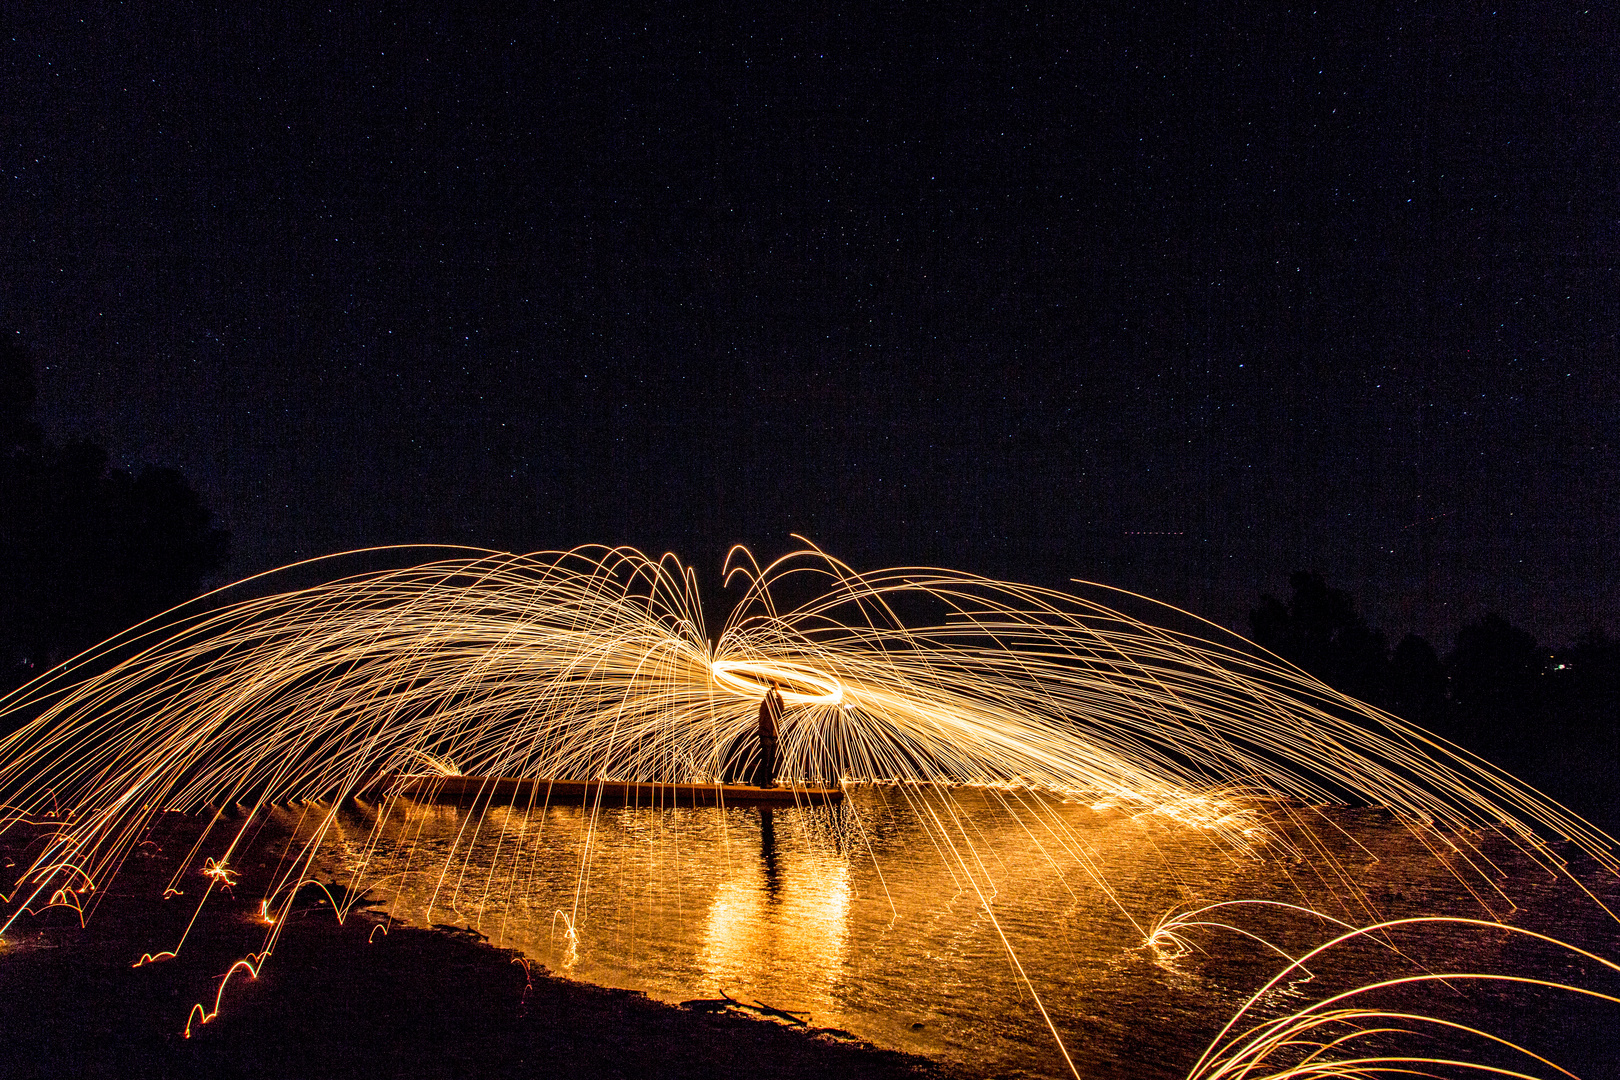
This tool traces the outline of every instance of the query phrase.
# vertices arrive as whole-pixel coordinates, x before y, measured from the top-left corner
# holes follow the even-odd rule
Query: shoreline
[[[194,1005],[211,1010],[222,975],[263,944],[265,931],[247,873],[233,894],[216,891],[192,924],[197,905],[190,896],[160,899],[187,844],[147,857],[132,856],[81,927],[76,913],[63,907],[17,920],[0,949],[0,1072],[5,1077],[186,1078],[398,1077],[413,1080],[476,1076],[657,1077],[726,1080],[841,1077],[952,1080],[969,1074],[942,1063],[767,1019],[667,1005],[643,994],[560,978],[513,952],[488,945],[473,932],[392,924],[357,908],[340,924],[319,890],[306,888],[290,913],[271,956],[255,979],[239,969],[224,988],[219,1014],[207,1024],[196,1024]],[[20,829],[0,837],[0,855],[20,870],[29,838]],[[144,953],[172,949],[184,934],[186,942],[176,957],[135,967]]]

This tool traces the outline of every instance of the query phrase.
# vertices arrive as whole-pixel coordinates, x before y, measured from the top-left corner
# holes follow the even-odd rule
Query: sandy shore
[[[472,935],[394,926],[386,932],[362,913],[340,924],[318,891],[306,889],[257,980],[236,974],[226,987],[218,1017],[183,1034],[194,1003],[211,1009],[221,976],[240,958],[263,945],[265,928],[255,909],[261,892],[248,869],[231,895],[213,894],[175,958],[135,967],[142,954],[171,949],[185,932],[206,880],[193,871],[181,881],[187,896],[160,898],[189,845],[145,846],[105,892],[83,928],[73,911],[58,909],[17,921],[0,950],[0,1077],[412,1078],[530,1076],[663,1078],[948,1077],[948,1071],[928,1061],[731,1012],[712,1014],[664,1005],[639,995],[557,979]],[[6,889],[24,863],[26,838],[13,832],[0,839]]]

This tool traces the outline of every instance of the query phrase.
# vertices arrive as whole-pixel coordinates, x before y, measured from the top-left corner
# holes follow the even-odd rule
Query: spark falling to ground
[[[1473,919],[1426,916],[1349,928],[1294,959],[1249,997],[1195,1064],[1187,1080],[1325,1080],[1329,1078],[1431,1075],[1441,1067],[1463,1075],[1527,1076],[1521,1069],[1540,1066],[1557,1075],[1575,1076],[1533,1050],[1464,1022],[1379,1003],[1380,994],[1415,988],[1450,990],[1473,984],[1533,986],[1542,991],[1586,997],[1620,1007],[1620,996],[1565,982],[1513,972],[1443,971],[1423,970],[1330,993],[1307,1006],[1265,1019],[1255,1016],[1257,1003],[1290,979],[1310,977],[1308,965],[1359,941],[1370,941],[1394,951],[1404,935],[1438,928],[1463,929],[1476,934],[1524,938],[1565,956],[1559,967],[1569,969],[1573,959],[1606,976],[1620,975],[1620,966],[1584,949],[1526,929]],[[1435,1032],[1459,1036],[1507,1056],[1510,1066],[1436,1057],[1431,1046]],[[1182,935],[1191,926],[1247,932],[1228,923],[1172,919],[1160,931],[1176,950],[1184,947]]]
[[[405,569],[363,573],[270,595],[233,599],[267,584],[256,578],[125,633],[0,700],[0,715],[28,721],[0,746],[0,798],[15,822],[51,820],[60,824],[8,897],[0,935],[27,911],[67,904],[87,918],[158,812],[174,809],[211,818],[189,861],[208,875],[202,898],[233,885],[232,868],[266,809],[295,803],[327,807],[262,902],[266,947],[240,967],[249,976],[270,952],[345,800],[390,800],[412,774],[719,785],[735,774],[765,687],[779,684],[787,705],[779,771],[786,782],[810,785],[881,784],[924,792],[968,784],[993,794],[1057,846],[1079,849],[1032,796],[1055,795],[1205,833],[1234,859],[1283,848],[1355,902],[1355,881],[1316,844],[1315,805],[1349,800],[1387,809],[1428,846],[1492,918],[1513,908],[1512,893],[1476,842],[1483,830],[1503,835],[1544,870],[1567,875],[1565,841],[1610,873],[1620,870],[1614,841],[1566,810],[1459,748],[1337,692],[1207,622],[1132,595],[1080,584],[1074,595],[928,568],[859,574],[813,549],[762,567],[735,548],[725,574],[742,598],[711,641],[693,572],[671,556],[656,560],[629,549],[589,548],[524,556],[461,550]],[[994,920],[969,822],[953,819],[949,802],[916,798],[940,849]],[[1089,884],[1111,895],[1108,868],[1081,859]],[[1174,931],[1127,913],[1149,939]]]

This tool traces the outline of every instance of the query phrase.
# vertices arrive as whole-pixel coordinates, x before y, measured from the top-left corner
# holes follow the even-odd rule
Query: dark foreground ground
[[[73,911],[55,910],[15,923],[0,950],[0,1077],[326,1078],[575,1077],[689,1078],[947,1077],[946,1071],[927,1061],[731,1012],[713,1015],[664,1005],[635,994],[555,979],[469,934],[393,926],[385,933],[374,918],[357,913],[340,925],[319,891],[306,888],[259,978],[232,977],[216,1020],[182,1034],[194,1002],[211,1008],[220,978],[236,959],[262,946],[266,927],[257,917],[252,865],[230,896],[214,893],[176,958],[132,968],[144,953],[173,948],[208,882],[193,870],[180,882],[187,895],[162,901],[161,894],[189,847],[180,843],[162,851],[149,844],[114,881],[84,928]],[[27,852],[15,832],[0,837],[4,887],[8,890]]]

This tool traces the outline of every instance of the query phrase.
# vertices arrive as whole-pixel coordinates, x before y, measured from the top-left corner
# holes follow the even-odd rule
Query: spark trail
[[[1484,829],[1503,834],[1544,869],[1568,873],[1558,842],[1572,843],[1609,873],[1620,871],[1614,841],[1565,809],[1458,747],[1339,693],[1214,625],[1139,597],[1080,582],[1071,594],[924,567],[860,574],[814,548],[762,567],[741,547],[728,557],[726,579],[742,596],[711,642],[693,570],[622,547],[517,555],[462,549],[404,569],[361,573],[273,594],[235,599],[288,575],[344,565],[340,555],[241,583],[123,633],[0,700],[0,722],[29,719],[0,745],[0,800],[13,822],[53,817],[61,823],[0,910],[0,936],[26,910],[71,903],[87,917],[156,814],[169,809],[214,816],[193,854],[225,882],[256,817],[269,806],[318,801],[327,814],[266,898],[268,955],[281,926],[273,911],[291,904],[326,839],[338,805],[360,794],[387,799],[410,773],[720,785],[729,774],[768,682],[782,685],[787,711],[780,756],[783,779],[810,784],[889,784],[933,790],[971,784],[998,793],[1054,845],[1070,844],[1024,797],[1044,791],[1206,832],[1238,857],[1270,844],[1322,862],[1311,805],[1352,799],[1390,810],[1471,887],[1489,912],[1512,903],[1473,839]],[[977,889],[971,826],[928,804],[942,855]],[[1317,873],[1355,889],[1339,867],[1317,866]],[[1087,877],[1107,892],[1107,866],[1088,866]]]

